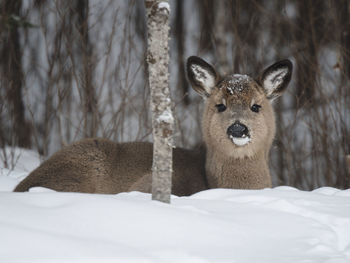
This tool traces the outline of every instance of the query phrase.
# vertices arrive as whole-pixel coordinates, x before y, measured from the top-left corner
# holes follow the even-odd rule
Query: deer
[[[192,87],[204,100],[204,108],[202,118],[202,146],[194,149],[175,148],[173,152],[173,165],[172,194],[179,196],[187,196],[203,190],[215,188],[250,189],[259,189],[268,188],[272,186],[269,168],[269,153],[275,134],[275,117],[272,102],[285,91],[291,79],[293,67],[291,61],[286,59],[277,62],[268,67],[255,79],[247,75],[233,74],[220,77],[214,67],[201,58],[192,55],[187,61],[187,77]],[[37,186],[49,188],[58,191],[109,194],[132,191],[151,192],[152,164],[153,144],[146,142],[134,142],[118,143],[102,138],[91,138],[82,140],[65,147],[54,154],[28,175],[13,191],[18,192],[23,192]]]

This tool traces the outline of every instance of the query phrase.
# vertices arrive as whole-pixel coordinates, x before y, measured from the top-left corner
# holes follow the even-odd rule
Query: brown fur
[[[196,91],[206,98],[202,121],[203,137],[205,146],[197,150],[175,149],[173,163],[174,174],[172,182],[172,193],[179,196],[192,194],[208,188],[231,188],[258,189],[272,186],[268,165],[268,156],[275,132],[275,123],[274,114],[270,101],[281,94],[287,86],[291,76],[292,66],[289,61],[278,62],[266,69],[257,81],[245,75],[242,81],[237,82],[237,75],[230,75],[220,80],[215,71],[209,64],[197,57],[190,57],[187,66],[189,79]],[[41,186],[60,191],[113,194],[133,190],[151,192],[151,171],[153,147],[151,143],[134,142],[130,143],[115,143],[105,139],[86,139],[66,147],[56,153],[36,169],[16,187],[15,192],[28,191],[30,187]],[[251,141],[244,146],[237,146],[229,137],[227,133],[228,129],[236,120],[245,124],[248,128]],[[261,109],[258,113],[251,110],[253,104],[261,105]],[[222,112],[218,112],[217,104],[224,104],[227,109]]]
[[[238,94],[231,95],[227,93],[224,87],[214,90],[205,106],[203,121],[203,135],[208,151],[206,170],[210,188],[222,187],[251,189],[268,187],[272,186],[268,166],[268,155],[275,133],[275,123],[273,111],[271,104],[266,98],[263,92],[254,81],[246,87],[246,91]],[[236,120],[245,124],[250,130],[252,138],[250,143],[243,147],[234,145],[228,137],[225,130]],[[227,111],[218,114],[215,105],[221,103],[223,99],[226,101]],[[258,114],[250,110],[250,105],[252,100],[263,107]],[[236,101],[240,101],[239,105]],[[221,174],[221,176],[216,175]]]
[[[121,192],[136,190],[146,192],[151,192],[151,171],[153,147],[151,143],[136,142],[134,143],[123,143],[119,144],[105,139],[85,139],[64,148],[56,153],[36,169],[16,187],[15,192],[28,191],[29,188],[39,186],[50,188],[57,191],[95,193],[113,194]],[[174,150],[174,172],[172,188],[172,193],[179,196],[188,195],[202,190],[207,189],[203,165],[205,158],[204,150],[188,150],[179,148]]]

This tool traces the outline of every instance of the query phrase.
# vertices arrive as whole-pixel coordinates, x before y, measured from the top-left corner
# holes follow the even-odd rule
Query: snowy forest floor
[[[198,263],[207,262],[280,263],[289,262],[346,263],[350,262],[350,190],[342,190],[326,187],[308,192],[285,186],[261,190],[244,190],[216,189],[204,191],[188,197],[173,197],[170,205],[151,200],[151,195],[137,192],[107,195],[68,193],[60,193],[44,188],[34,188],[28,193],[12,193],[12,188],[39,164],[38,156],[32,151],[22,151],[13,171],[0,167],[0,262],[85,262],[193,262]]]

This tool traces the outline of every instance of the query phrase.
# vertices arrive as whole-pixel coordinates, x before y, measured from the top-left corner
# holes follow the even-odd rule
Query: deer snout
[[[227,131],[227,135],[230,137],[242,138],[243,137],[248,136],[249,132],[248,128],[243,124],[238,121],[235,122],[235,123],[228,127]]]
[[[243,146],[247,144],[251,141],[248,128],[243,124],[238,121],[236,121],[236,122],[229,127],[228,126],[227,133],[228,137],[230,138],[235,145],[239,146]]]

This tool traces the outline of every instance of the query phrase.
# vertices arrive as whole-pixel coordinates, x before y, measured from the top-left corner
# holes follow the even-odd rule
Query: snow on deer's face
[[[260,86],[250,77],[243,75],[230,75],[219,82],[209,98],[207,99],[203,116],[203,133],[205,142],[209,148],[228,156],[239,158],[250,157],[259,152],[264,151],[271,143],[275,132],[274,117],[271,105]]]
[[[187,67],[189,80],[196,91],[206,98],[205,107],[203,115],[202,125],[204,140],[209,151],[214,151],[225,156],[237,158],[253,157],[254,155],[268,152],[275,134],[275,122],[273,109],[270,101],[280,95],[286,87],[290,79],[292,67],[290,62],[287,60],[279,62],[266,69],[260,78],[256,81],[252,78],[246,75],[241,75],[237,74],[229,75],[219,80],[215,71],[209,64],[197,57],[189,57]]]

